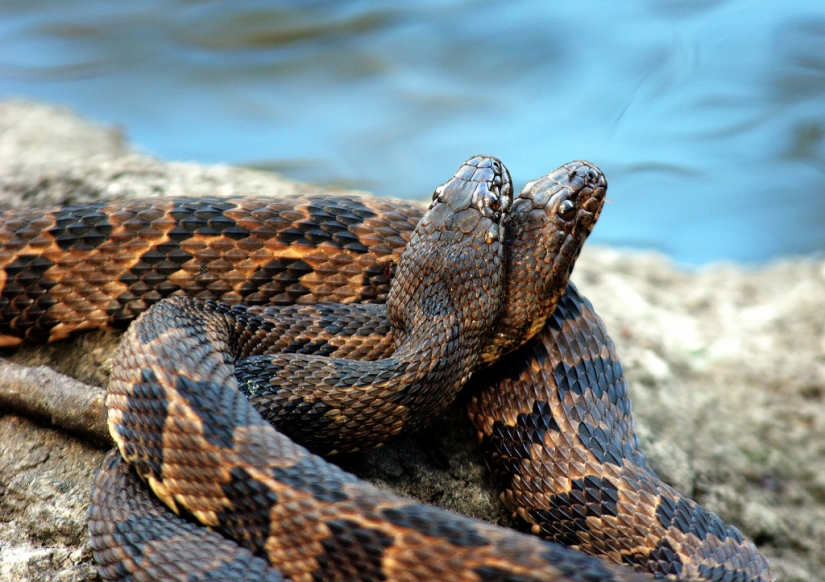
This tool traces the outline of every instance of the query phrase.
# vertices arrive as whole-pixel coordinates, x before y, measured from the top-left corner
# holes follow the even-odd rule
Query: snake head
[[[457,230],[468,235],[480,227],[486,229],[484,234],[487,245],[494,240],[504,242],[505,230],[513,200],[513,188],[509,172],[500,160],[491,156],[478,155],[470,158],[458,169],[450,180],[435,189],[427,214],[422,218],[421,225],[430,220],[437,229]]]
[[[575,161],[564,165],[550,173],[526,184],[513,203],[508,224],[507,246],[508,277],[503,312],[492,344],[486,347],[481,361],[490,362],[521,345],[541,329],[567,285],[575,262],[586,239],[592,230],[599,216],[605,200],[607,181],[602,172],[593,164],[583,161]]]
[[[513,221],[521,230],[513,236],[522,237],[527,246],[543,247],[543,253],[561,251],[566,247],[576,246],[579,251],[592,230],[601,211],[606,195],[607,181],[602,172],[594,165],[585,161],[573,161],[548,174],[526,184],[515,201]],[[534,231],[533,235],[522,236],[526,231]]]

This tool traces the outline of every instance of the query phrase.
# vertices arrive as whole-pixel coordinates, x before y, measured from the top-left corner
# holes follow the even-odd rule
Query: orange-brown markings
[[[300,343],[312,341],[316,343],[325,342],[336,349],[328,354],[332,358],[369,361],[388,357],[395,348],[395,341],[392,333],[363,332],[359,331],[350,335],[342,334],[335,330],[353,327],[359,323],[340,318],[332,328],[321,325],[322,321],[316,307],[302,307],[298,309],[283,310],[294,323],[291,329],[281,331],[280,336],[268,344],[264,341],[268,331],[262,329],[258,331],[259,340],[258,345],[264,346],[264,349],[256,349],[254,353],[281,353],[293,342]],[[260,315],[270,320],[279,332],[277,313],[267,317],[265,308],[249,308],[248,313]],[[366,311],[364,319],[378,318]]]
[[[54,243],[53,239],[46,235],[41,235],[35,228],[47,229],[54,225],[54,219],[50,214],[40,215],[33,213],[26,214],[2,213],[0,217],[0,290],[5,289],[9,281],[5,268],[18,257],[29,255],[39,256],[44,248]],[[13,347],[22,343],[22,339],[15,336],[1,335],[0,340],[0,348]],[[21,232],[30,221],[34,223]],[[9,322],[14,326],[16,318]],[[3,220],[7,215],[11,216],[8,220]]]
[[[471,571],[478,567],[498,567],[511,573],[553,580],[562,576],[541,554],[547,549],[538,539],[522,538],[515,545],[491,526],[471,523],[482,540],[481,545],[454,545],[444,538],[388,522],[381,515],[383,509],[409,507],[410,502],[380,491],[363,482],[344,482],[334,488],[339,492],[333,501],[273,477],[274,468],[288,469],[307,462],[311,455],[280,435],[253,412],[248,413],[252,423],[234,427],[228,446],[219,446],[205,437],[204,418],[174,389],[176,372],[163,365],[171,349],[188,359],[180,365],[194,381],[211,380],[231,390],[235,380],[221,356],[205,347],[181,350],[182,332],[176,328],[164,331],[151,341],[151,349],[143,351],[125,350],[121,376],[113,377],[108,399],[110,429],[126,461],[138,460],[120,440],[117,427],[126,423],[131,398],[140,396],[132,393],[142,380],[140,369],[152,369],[163,391],[168,410],[162,432],[163,465],[160,479],[149,475],[148,483],[158,497],[177,513],[184,507],[206,526],[221,527],[220,513],[233,509],[221,486],[230,482],[233,469],[241,468],[255,481],[277,495],[277,502],[270,506],[267,516],[256,515],[268,532],[263,548],[270,563],[284,574],[298,580],[310,580],[321,567],[318,559],[326,553],[323,542],[334,535],[328,524],[344,519],[365,529],[381,532],[392,541],[381,556],[381,569],[388,579],[478,579]],[[217,338],[226,332],[222,323],[208,323],[205,334],[218,352],[226,347]],[[134,325],[127,333],[127,342],[135,342]],[[248,539],[239,541],[253,548],[257,543]]]
[[[636,553],[643,548],[653,549],[666,531],[657,524],[655,513],[658,491],[638,476],[641,472],[625,459],[625,469],[599,461],[578,437],[578,423],[587,420],[595,422],[589,415],[577,420],[571,419],[568,410],[576,411],[576,401],[582,397],[568,390],[561,401],[555,379],[549,366],[541,366],[539,359],[533,359],[529,368],[524,369],[514,385],[500,388],[511,394],[525,395],[512,401],[515,406],[501,409],[501,418],[508,426],[516,427],[518,414],[531,414],[536,401],[548,402],[552,415],[560,430],[547,430],[544,434],[544,444],[531,444],[531,458],[520,460],[520,473],[512,476],[512,485],[502,493],[502,501],[526,521],[533,524],[533,533],[541,533],[539,523],[528,513],[528,509],[550,509],[552,497],[573,491],[572,482],[590,476],[609,480],[617,487],[619,495],[618,516],[587,516],[586,521],[591,532],[603,532],[592,536],[585,532],[579,532],[581,543],[572,547],[591,553],[598,553],[617,563],[622,563],[621,555]],[[478,435],[492,432],[493,418],[483,417],[485,430]],[[569,351],[564,356],[568,365],[576,365]],[[606,391],[602,396],[602,406],[611,406]],[[621,551],[617,551],[616,542],[623,539]],[[610,428],[603,424],[593,423],[609,432]],[[578,325],[573,321],[564,321],[565,326]],[[545,342],[544,346],[550,354],[551,346]],[[590,354],[579,354],[586,359]]]
[[[546,431],[543,446],[533,445],[531,462],[522,471],[540,483],[546,475],[566,475],[565,483],[556,481],[556,488],[549,488],[531,498],[510,496],[508,502],[519,506],[519,514],[530,521],[523,507],[549,508],[549,497],[571,491],[571,481],[589,476],[609,479],[618,489],[617,517],[608,515],[585,518],[592,535],[585,532],[580,533],[581,544],[575,547],[593,554],[602,554],[617,563],[622,563],[621,556],[637,554],[646,550],[653,550],[661,540],[668,539],[676,551],[687,557],[694,553],[692,549],[699,541],[696,537],[676,531],[670,532],[660,525],[655,513],[660,496],[667,495],[675,502],[682,497],[672,487],[652,481],[648,467],[638,467],[629,459],[623,459],[623,467],[600,462],[578,436],[579,423],[586,422],[611,434],[616,430],[601,420],[597,423],[589,411],[599,406],[592,392],[586,396],[592,400],[583,418],[572,418],[568,411],[577,411],[576,402],[582,398],[568,390],[561,401],[554,376],[544,367],[540,379],[529,380],[535,386],[547,386],[542,398],[550,403],[553,417],[559,425],[559,431]],[[584,315],[580,318],[564,321],[561,333],[572,333],[573,329],[587,329]],[[567,350],[564,354],[565,363],[572,366],[577,363],[571,352]],[[603,409],[611,407],[606,390],[600,398]],[[592,357],[586,348],[576,356],[586,361]],[[610,353],[600,353],[596,357],[610,358]],[[551,346],[545,341],[545,348],[549,354]]]
[[[161,516],[163,512],[156,502],[149,499],[142,483],[137,484],[132,481],[122,461],[114,462],[111,454],[104,460],[104,467],[94,480],[104,488],[96,487],[92,493],[92,504],[89,515],[90,529],[95,537],[94,547],[101,575],[107,579],[121,578],[123,572],[117,569],[126,567],[135,580],[153,580],[166,579],[189,580],[193,569],[203,572],[223,573],[226,577],[246,566],[263,576],[266,567],[233,542],[203,528],[191,529],[188,523],[179,523]],[[121,497],[125,491],[131,494],[125,502]]]
[[[715,566],[722,565],[734,571],[742,568],[740,551],[750,552],[747,541],[741,543],[730,537],[721,539],[711,532],[707,532],[705,542],[694,535],[683,532],[675,526],[667,529],[660,525],[654,511],[659,499],[650,500],[653,496],[668,497],[674,504],[683,497],[679,492],[666,484],[653,482],[648,471],[628,463],[623,474],[627,488],[638,488],[642,498],[633,506],[629,503],[625,503],[625,511],[642,511],[643,519],[635,528],[639,541],[639,548],[628,547],[624,554],[644,553],[644,549],[653,550],[662,539],[667,539],[674,551],[680,555],[682,562],[682,570],[680,574],[684,579],[700,579],[700,565]],[[750,566],[750,575],[756,577],[759,573],[759,568],[755,552],[751,552],[754,558]],[[637,531],[644,525],[643,534]]]
[[[545,356],[531,359],[529,367],[525,367],[517,378],[503,379],[499,385],[489,387],[473,400],[470,407],[472,420],[479,429],[479,438],[491,434],[496,419],[516,428],[519,415],[532,413],[536,401],[547,402],[559,430],[546,430],[543,444],[533,443],[530,448],[530,458],[517,460],[520,469],[500,496],[504,504],[532,525],[534,535],[543,533],[539,523],[527,509],[551,509],[553,496],[573,492],[573,481],[589,477],[608,479],[618,490],[617,515],[586,516],[588,531],[578,532],[580,543],[570,546],[622,565],[624,556],[637,557],[650,553],[665,539],[681,558],[682,566],[681,576],[687,579],[700,578],[699,565],[713,566],[724,565],[733,570],[741,567],[735,556],[736,552],[751,550],[731,537],[721,540],[709,531],[704,542],[695,535],[684,533],[676,527],[664,528],[659,521],[655,510],[663,497],[670,499],[674,506],[682,497],[676,490],[653,477],[646,466],[638,466],[630,459],[624,458],[622,467],[599,461],[578,435],[579,423],[586,422],[612,435],[616,429],[601,419],[598,423],[590,412],[595,409],[608,410],[612,405],[606,390],[597,401],[592,391],[585,396],[590,400],[585,410],[575,405],[583,397],[568,389],[562,399],[549,360],[552,348],[548,333],[538,336],[544,344]],[[574,354],[563,350],[563,361],[573,367],[579,358],[586,361],[595,358],[614,359],[606,344],[597,355],[584,348]],[[560,333],[572,335],[572,329],[588,329],[585,319],[594,315],[585,312],[580,318],[564,320]],[[759,573],[759,563],[754,559],[750,567],[753,577]],[[487,413],[495,401],[497,419]],[[629,417],[613,421],[631,423]],[[502,391],[513,397],[501,397]]]
[[[384,299],[388,285],[386,278],[378,277],[368,281],[364,269],[385,257],[399,257],[423,209],[409,203],[396,203],[366,198],[357,200],[360,207],[371,210],[376,216],[364,218],[360,224],[346,225],[362,247],[357,252],[332,241],[331,234],[316,230],[317,241],[309,244],[306,238],[290,243],[278,239],[278,232],[303,224],[311,224],[318,205],[335,204],[333,199],[298,200],[294,198],[253,200],[238,198],[224,201],[236,205],[223,213],[251,234],[238,240],[225,235],[194,235],[179,242],[179,248],[193,256],[163,279],[179,288],[173,295],[186,294],[236,303],[242,300],[252,303],[277,302],[294,302],[297,294],[299,303],[322,302],[349,302]],[[178,246],[168,233],[180,223],[169,214],[176,204],[175,200],[148,200],[128,203],[114,202],[98,210],[108,218],[111,229],[108,239],[92,250],[61,249],[48,231],[57,226],[54,213],[30,212],[8,212],[0,216],[0,290],[8,284],[8,278],[3,268],[21,255],[43,256],[56,264],[43,274],[43,280],[55,282],[48,295],[58,302],[47,310],[47,316],[58,322],[50,331],[50,341],[63,339],[78,331],[107,327],[124,302],[126,313],[135,316],[163,297],[151,285],[122,283],[118,279],[139,264],[146,253],[167,246]],[[282,287],[279,282],[264,282],[250,295],[249,278],[272,260],[307,263],[306,273],[292,272]],[[4,335],[0,337],[0,347],[10,347],[22,342],[16,336]],[[375,285],[383,286],[384,291],[376,294]]]

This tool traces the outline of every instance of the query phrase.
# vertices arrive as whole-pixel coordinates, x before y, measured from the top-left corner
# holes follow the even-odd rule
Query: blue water
[[[659,0],[612,2],[356,1],[257,2],[58,0],[0,0],[0,97],[18,96],[68,105],[89,118],[123,127],[138,148],[166,159],[224,162],[274,170],[293,178],[369,189],[380,195],[424,198],[468,156],[486,152],[504,159],[519,186],[571,159],[584,158],[598,164],[610,179],[609,204],[592,238],[601,243],[662,250],[681,263],[697,265],[719,260],[754,261],[825,250],[825,3],[802,0]]]

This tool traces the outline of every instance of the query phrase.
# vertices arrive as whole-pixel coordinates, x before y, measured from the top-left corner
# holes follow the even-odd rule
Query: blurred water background
[[[166,159],[232,163],[276,171],[296,179],[368,189],[380,195],[424,199],[471,154],[497,154],[509,167],[518,186],[572,159],[586,158],[603,168],[610,182],[609,204],[592,238],[599,243],[661,250],[687,266],[723,260],[759,263],[780,256],[825,251],[825,3],[797,0],[650,0],[561,2],[456,0],[233,2],[185,0],[0,0],[0,97],[22,97],[67,105],[95,121],[119,125],[138,148]]]

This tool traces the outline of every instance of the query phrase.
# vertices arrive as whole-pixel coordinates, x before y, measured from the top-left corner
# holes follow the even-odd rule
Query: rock
[[[686,272],[658,254],[588,248],[580,259],[573,279],[604,319],[621,354],[630,385],[641,446],[656,471],[666,480],[753,538],[785,581],[825,579],[825,262],[820,258],[784,260],[757,269],[723,265]],[[0,207],[39,206],[100,198],[160,195],[274,195],[315,192],[321,188],[287,181],[274,175],[237,168],[166,162],[132,152],[118,130],[102,129],[66,111],[32,103],[0,101]],[[46,421],[14,415],[6,404],[0,407],[0,522],[0,580],[95,580],[85,518],[91,479],[106,449],[97,440],[53,428]],[[398,440],[383,449],[333,458],[340,465],[382,487],[482,519],[511,526],[475,445],[475,437],[464,412],[465,394],[430,431]],[[116,335],[92,332],[69,342],[7,351],[1,355],[21,365],[45,365],[94,386],[106,386]]]
[[[104,451],[59,431],[39,426],[24,418],[6,414],[0,418],[0,523],[0,580],[72,580],[97,580],[86,524],[86,513],[92,476],[101,463]]]
[[[62,109],[20,101],[6,101],[0,104],[0,208],[40,207],[106,198],[136,198],[154,196],[228,196],[232,195],[269,196],[316,193],[331,190],[287,180],[272,174],[222,165],[204,166],[192,163],[166,162],[132,152],[126,145],[119,130],[101,128]]]

